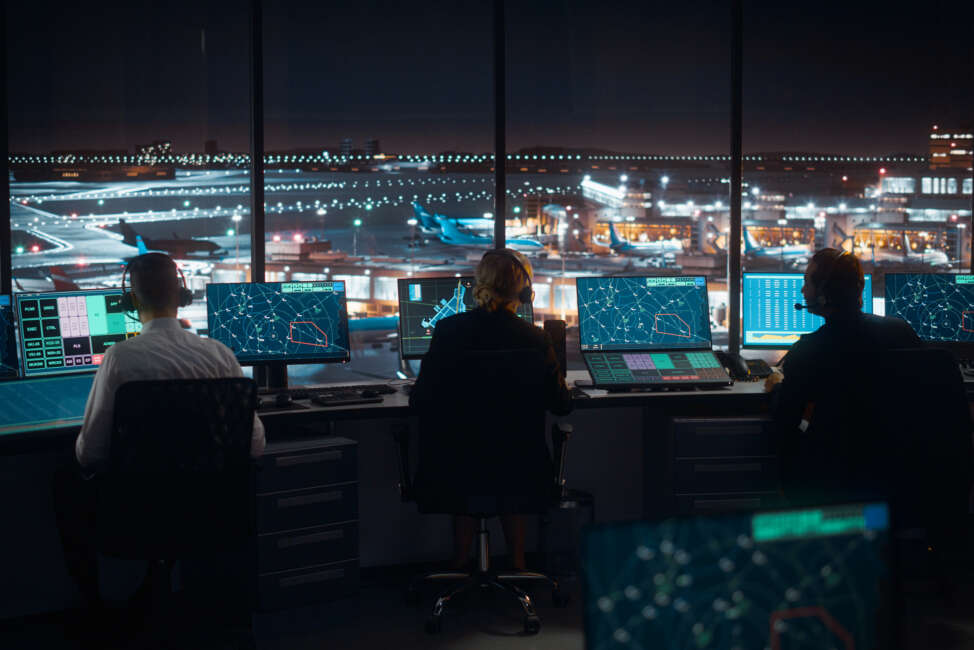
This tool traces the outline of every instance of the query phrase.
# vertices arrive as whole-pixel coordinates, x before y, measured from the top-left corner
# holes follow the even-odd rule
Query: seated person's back
[[[793,496],[800,492],[808,499],[825,489],[847,492],[851,496],[868,493],[881,487],[866,468],[883,449],[874,420],[874,409],[881,407],[870,388],[875,382],[871,375],[879,359],[890,350],[919,347],[923,343],[909,325],[900,319],[861,313],[863,276],[860,263],[853,254],[832,249],[823,249],[815,254],[807,268],[803,290],[808,310],[825,318],[825,324],[795,343],[782,362],[784,378],[773,400],[776,429],[779,437],[779,457],[782,480],[786,490]]]
[[[89,473],[103,468],[109,457],[114,415],[115,392],[124,383],[143,380],[228,378],[242,376],[242,369],[230,349],[215,340],[202,338],[182,328],[177,316],[182,288],[179,282],[175,263],[166,254],[148,253],[132,260],[127,270],[132,282],[131,299],[144,326],[138,336],[116,344],[108,349],[96,374],[86,407],[84,424],[76,442],[76,453],[79,464]],[[255,414],[250,454],[256,457],[262,453],[264,445],[264,431],[261,423]]]

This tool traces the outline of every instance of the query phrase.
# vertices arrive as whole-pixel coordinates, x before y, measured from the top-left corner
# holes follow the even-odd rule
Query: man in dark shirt
[[[509,249],[487,252],[476,269],[474,293],[479,308],[441,320],[435,328],[429,350],[423,359],[420,373],[410,395],[410,404],[414,409],[434,409],[438,401],[453,398],[444,394],[441,381],[448,374],[451,361],[463,352],[482,351],[537,350],[543,360],[544,376],[545,408],[556,415],[566,415],[572,408],[571,394],[563,379],[550,337],[543,330],[519,318],[516,312],[519,304],[533,300],[531,285],[531,265],[525,257]],[[548,456],[542,430],[536,439],[517,441],[518,450],[509,450],[509,461],[498,467],[498,472],[524,480],[522,467],[535,467]],[[524,570],[524,517],[519,515],[508,515],[501,518],[515,570]],[[466,564],[472,542],[476,523],[472,517],[457,516],[455,520],[455,552],[454,565],[458,568]],[[475,418],[477,404],[476,396],[471,396],[471,412]]]
[[[888,350],[919,347],[923,344],[909,324],[900,319],[862,313],[863,272],[859,260],[851,253],[827,247],[817,252],[808,264],[802,291],[809,311],[825,318],[826,323],[794,344],[782,361],[782,372],[774,372],[766,381],[766,388],[773,391],[773,413],[778,437],[781,478],[786,494],[794,498],[814,498],[831,489],[844,490],[850,486],[838,484],[855,475],[854,459],[870,452],[865,448],[871,415],[864,383],[869,381],[868,368],[876,366],[875,360]]]

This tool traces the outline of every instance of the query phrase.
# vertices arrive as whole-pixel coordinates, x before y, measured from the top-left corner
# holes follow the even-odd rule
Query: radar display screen
[[[25,377],[92,371],[97,369],[109,347],[136,335],[141,331],[141,323],[137,318],[123,312],[121,304],[122,291],[116,288],[65,292],[21,293],[15,296],[23,373]]]
[[[241,364],[268,362],[309,363],[343,362],[349,360],[350,354],[345,284],[341,281],[315,281],[311,282],[207,284],[207,309],[209,336],[230,348]]]
[[[593,350],[711,349],[711,336],[706,279],[702,276],[669,277],[665,276],[636,277],[586,277],[577,279],[580,343],[582,351]]]
[[[909,274],[887,273],[885,277],[885,315],[901,318],[908,322],[922,340],[950,342],[974,342],[974,274]]]
[[[801,292],[804,282],[804,275],[796,273],[743,273],[742,339],[745,347],[762,348],[787,348],[797,341],[801,335],[815,331],[825,322],[823,317],[813,314],[806,309],[797,310],[793,307],[797,303],[805,304],[805,300]],[[864,274],[863,311],[872,314],[872,275]]]
[[[15,332],[15,322],[10,295],[0,295],[0,379],[15,377],[19,374],[19,368]]]
[[[417,278],[399,278],[398,283],[399,311],[399,333],[402,358],[407,359],[421,358],[428,350],[436,324],[443,319],[475,308],[477,304],[473,296],[474,278],[470,276],[455,277]],[[529,304],[521,304],[518,309],[518,315],[529,322],[533,322],[533,307]]]
[[[677,385],[681,383],[726,385],[731,383],[730,378],[712,351],[700,351],[674,352],[587,352],[583,356],[595,386],[614,387],[652,385]]]
[[[627,648],[724,648],[731,650],[802,648],[833,648],[841,650],[886,647],[892,620],[881,606],[889,579],[887,556],[889,516],[885,503],[832,506],[810,509],[700,517],[589,527],[583,535],[581,553],[587,650]]]

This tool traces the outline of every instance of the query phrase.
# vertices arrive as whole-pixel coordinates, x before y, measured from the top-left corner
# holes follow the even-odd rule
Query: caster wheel
[[[420,595],[418,589],[411,587],[404,592],[404,600],[406,605],[410,607],[414,607],[419,605],[420,599]]]
[[[552,590],[552,601],[555,607],[562,608],[568,606],[571,600],[570,594],[559,589]]]
[[[428,619],[425,625],[425,629],[426,633],[432,635],[439,634],[442,629],[442,620],[437,617],[432,617]]]
[[[526,616],[524,620],[524,631],[526,635],[535,635],[539,633],[541,628],[541,622],[539,617],[535,616]]]

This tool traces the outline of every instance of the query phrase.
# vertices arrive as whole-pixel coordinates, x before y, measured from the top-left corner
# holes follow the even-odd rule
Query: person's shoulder
[[[921,342],[919,337],[908,322],[903,319],[892,316],[881,316],[873,314],[863,314],[863,320],[871,330],[891,339],[891,343],[897,346],[912,345],[917,345]]]

